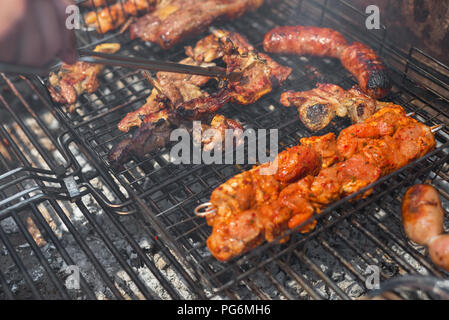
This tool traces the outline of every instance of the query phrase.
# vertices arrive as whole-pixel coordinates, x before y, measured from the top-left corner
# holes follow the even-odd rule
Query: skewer
[[[216,211],[213,207],[212,203],[208,202],[206,203],[204,203],[196,207],[194,210],[195,215],[199,217],[205,217],[211,214],[214,214]]]
[[[438,124],[440,125],[435,125],[431,127],[431,132],[434,133],[438,132],[439,131],[445,127],[447,125],[443,124]]]
[[[209,202],[198,205],[194,210],[195,215],[201,217],[205,217],[211,214],[217,213],[216,212],[216,210],[210,202]],[[431,132],[434,133],[438,132],[440,130],[446,126],[447,125],[441,124],[437,125],[435,125],[431,127]]]

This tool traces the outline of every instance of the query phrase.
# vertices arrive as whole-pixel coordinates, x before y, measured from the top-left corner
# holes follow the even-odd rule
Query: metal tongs
[[[228,80],[232,82],[239,80],[242,76],[242,72],[227,72],[226,68],[218,67],[204,67],[187,65],[171,62],[151,60],[133,57],[127,57],[116,54],[103,53],[85,50],[79,50],[79,57],[78,61],[82,61],[90,63],[114,66],[119,66],[127,68],[178,73],[214,77]],[[32,74],[44,76],[49,74],[49,68],[44,67],[40,68],[8,64],[0,63],[0,72],[23,74],[26,75]]]
[[[225,68],[213,66],[214,67],[204,67],[194,66],[164,61],[150,60],[142,58],[131,57],[127,57],[116,54],[112,54],[83,50],[79,51],[80,56],[79,61],[84,61],[90,63],[114,66],[119,66],[127,68],[178,73],[214,77],[222,79],[226,79],[232,82],[240,79],[243,74],[239,72],[228,72]]]

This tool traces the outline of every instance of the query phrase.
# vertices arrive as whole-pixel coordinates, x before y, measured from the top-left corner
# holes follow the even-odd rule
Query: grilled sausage
[[[286,26],[276,28],[268,32],[265,36],[263,45],[265,51],[273,53],[278,53],[304,55],[308,55],[325,57],[340,58],[343,50],[347,47],[348,43],[341,33],[331,29],[307,26]]]
[[[429,254],[433,263],[442,268],[449,271],[449,234],[440,235],[435,237],[430,240],[428,244]]]
[[[402,204],[402,215],[403,223],[406,235],[413,241],[422,245],[427,245],[431,239],[443,233],[444,213],[437,190],[429,185],[419,184],[408,189],[404,197]],[[440,245],[435,244],[435,251],[439,251]]]
[[[265,35],[264,44],[264,49],[268,52],[275,53],[294,54],[336,58],[340,60],[343,65],[357,80],[361,89],[372,97],[378,99],[387,95],[391,87],[391,82],[389,72],[385,65],[375,52],[365,45],[360,43],[354,43],[350,46],[341,33],[331,29],[306,26],[285,26],[273,29]]]
[[[340,58],[342,64],[356,79],[361,89],[367,94],[376,99],[379,99],[387,95],[391,87],[391,82],[389,72],[388,70],[382,61],[371,48],[361,43],[356,42],[344,49]]]

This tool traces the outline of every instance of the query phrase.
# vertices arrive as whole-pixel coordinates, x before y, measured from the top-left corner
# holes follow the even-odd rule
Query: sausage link
[[[266,34],[264,40],[264,49],[268,52],[275,53],[305,55],[336,58],[340,60],[342,64],[357,80],[361,89],[367,94],[376,99],[382,98],[387,95],[391,87],[391,83],[389,71],[380,58],[376,55],[374,51],[364,44],[356,42],[350,45],[348,43],[342,34],[332,29],[306,26],[285,26],[275,28]]]
[[[449,234],[445,234],[441,235],[435,237],[430,240],[428,245],[429,255],[434,264],[448,271],[449,271]]]
[[[270,31],[265,35],[264,42],[264,50],[273,53],[279,53],[303,55],[307,55],[327,57],[339,58],[342,52],[348,44],[342,34],[332,29],[307,26],[287,26],[276,28]]]
[[[373,98],[378,99],[386,96],[391,88],[391,82],[389,72],[383,62],[375,53],[371,48],[361,43],[356,42],[346,48],[342,53],[340,60],[343,66],[356,78],[359,85],[362,90]]]
[[[444,213],[438,193],[436,189],[429,185],[419,184],[408,189],[404,197],[402,204],[402,215],[403,223],[406,235],[413,241],[422,245],[427,245],[431,239],[443,233]]]

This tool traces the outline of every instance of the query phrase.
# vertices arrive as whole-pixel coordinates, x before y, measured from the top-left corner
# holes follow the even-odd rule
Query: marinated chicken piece
[[[321,157],[315,150],[308,146],[303,145],[299,145],[288,149],[278,154],[278,155],[274,161],[275,166],[277,166],[277,170],[274,176],[276,180],[287,183],[293,182],[303,177],[308,174],[314,175],[318,173],[321,167]]]
[[[211,195],[210,200],[216,210],[215,214],[207,216],[207,221],[209,225],[213,225],[217,219],[228,219],[233,213],[248,209],[254,206],[263,204],[274,200],[278,197],[282,184],[271,175],[261,175],[259,170],[264,166],[259,166],[237,175],[215,189]]]
[[[97,76],[101,73],[105,66],[102,65],[83,62],[76,62],[75,64],[71,65],[63,63],[58,73],[51,73],[49,77],[49,84],[48,89],[54,102],[58,103],[71,105],[75,103],[79,95],[80,95],[85,91],[89,93],[95,92],[98,88],[99,84]],[[112,43],[106,43],[97,46],[94,50],[95,52],[110,53],[114,53],[120,50],[120,44]]]
[[[124,24],[130,17],[134,17],[140,14],[149,12],[153,10],[159,2],[161,0],[128,0],[124,2],[120,1],[114,4],[97,11],[92,11],[86,14],[84,20],[86,25],[96,27],[97,33],[103,34],[115,29]]]
[[[317,88],[303,92],[296,92],[290,91],[284,92],[281,96],[281,103],[287,107],[297,107],[301,122],[308,128],[313,131],[318,131],[328,126],[335,116],[344,117],[349,116],[353,123],[357,123],[362,122],[372,115],[379,109],[387,104],[375,100],[362,92],[356,87],[349,90],[345,90],[336,85],[330,84],[318,84]]]
[[[275,88],[281,85],[288,77],[293,69],[280,65],[268,56],[262,53],[258,53],[248,42],[245,38],[237,33],[220,30],[214,30],[213,33],[222,43],[224,47],[225,53],[222,59],[227,64],[227,72],[243,72],[242,78],[236,81],[228,83],[228,87],[231,93],[231,100],[237,103],[247,105],[255,102]]]
[[[392,104],[378,111],[372,117],[368,118],[365,122],[353,125],[341,131],[337,140],[337,148],[339,156],[347,159],[355,153],[360,151],[367,143],[373,139],[378,139],[387,136],[392,136],[400,126],[416,123],[416,120],[410,117],[407,117],[405,111],[399,106]]]
[[[245,12],[254,10],[260,7],[264,2],[264,0],[204,0],[200,1],[184,0],[171,0],[160,3],[155,11],[138,19],[136,23],[132,25],[130,30],[132,39],[139,37],[143,40],[159,44],[162,48],[167,49],[182,41],[200,33],[207,29],[215,20],[230,20],[242,16]]]
[[[300,139],[300,144],[302,145],[311,147],[314,150],[321,156],[321,168],[325,169],[338,161],[339,159],[337,152],[337,145],[335,135],[334,133],[329,133],[322,136],[317,136],[307,137]]]
[[[309,176],[289,185],[281,191],[278,201],[279,206],[287,208],[291,211],[291,215],[288,221],[288,228],[293,229],[299,226],[312,217],[315,212],[315,208],[309,198],[310,190],[313,180],[313,176]],[[303,227],[299,231],[306,233],[312,230],[316,226],[316,221]]]
[[[211,235],[207,240],[207,246],[216,259],[222,261],[226,261],[240,254],[242,254],[258,246],[264,241],[263,226],[259,223],[259,219],[257,218],[258,212],[254,209],[243,211],[228,221],[221,219],[213,225],[213,230]]]

